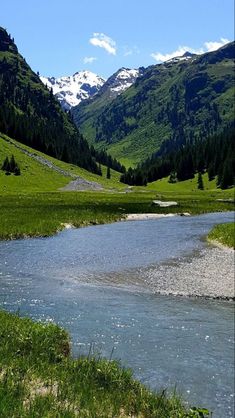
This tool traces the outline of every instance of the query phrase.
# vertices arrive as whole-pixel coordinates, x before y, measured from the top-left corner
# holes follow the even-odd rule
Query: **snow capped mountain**
[[[115,74],[115,78],[113,81],[113,85],[114,86],[110,87],[110,91],[119,94],[126,90],[128,88],[135,82],[137,78],[140,74],[140,70],[138,69],[132,69],[122,68]]]
[[[41,76],[40,79],[48,88],[53,90],[53,94],[56,96],[64,110],[69,110],[73,107],[77,105],[83,100],[87,99],[95,95],[100,89],[104,84],[106,80],[99,76],[89,71],[80,71],[82,72],[77,72],[72,76],[62,77],[58,78],[52,77],[45,77]]]
[[[109,78],[106,82],[102,88],[100,92],[101,93],[105,91],[108,91],[110,97],[114,98],[129,88],[135,82],[137,78],[141,76],[143,72],[143,68],[135,69],[133,69],[125,68],[124,67],[120,69]]]
[[[193,53],[191,53],[188,51],[187,51],[181,56],[174,57],[166,61],[166,63],[176,63],[182,61],[186,61],[191,60],[191,59],[196,57],[197,55]]]

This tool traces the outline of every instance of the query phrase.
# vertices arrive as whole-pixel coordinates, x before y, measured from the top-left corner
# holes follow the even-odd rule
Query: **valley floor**
[[[217,189],[215,180],[209,182],[207,174],[203,174],[204,190],[198,190],[196,178],[175,184],[169,184],[167,178],[150,184],[146,187],[130,187],[120,182],[120,173],[111,170],[111,179],[106,178],[106,167],[102,167],[103,176],[98,176],[78,167],[58,160],[24,145],[0,133],[0,166],[7,155],[10,159],[13,153],[21,172],[21,176],[7,175],[0,169],[0,239],[8,239],[35,236],[46,236],[51,235],[64,228],[65,223],[78,227],[88,225],[112,222],[121,219],[129,214],[156,214],[183,213],[196,214],[219,211],[233,210],[234,189],[224,190]],[[153,203],[156,199],[162,201],[175,201],[178,205],[171,207],[160,207]]]

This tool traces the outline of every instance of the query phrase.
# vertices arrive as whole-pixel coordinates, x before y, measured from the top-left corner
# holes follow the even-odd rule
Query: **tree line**
[[[235,159],[234,139],[235,135],[234,125],[228,127],[219,134],[211,136],[205,139],[201,137],[186,142],[181,144],[178,149],[171,151],[166,148],[155,154],[135,169],[130,168],[127,172],[122,174],[120,181],[132,185],[137,185],[141,186],[160,179],[169,176],[169,182],[174,182],[181,181],[193,178],[196,173],[202,173],[207,172],[210,181],[217,177],[217,186],[225,189],[234,185],[235,169],[234,163]],[[201,186],[201,180],[199,176],[198,182]]]
[[[122,172],[123,168],[116,160],[107,155],[106,151],[98,152],[93,148],[91,149],[87,141],[80,133],[69,114],[63,112],[52,91],[47,89],[42,83],[38,75],[33,72],[18,52],[11,37],[5,32],[1,30],[0,37],[0,51],[2,51],[0,62],[0,131],[9,136],[31,147],[63,161],[75,164],[88,170],[101,175],[99,164],[107,162],[111,168]]]

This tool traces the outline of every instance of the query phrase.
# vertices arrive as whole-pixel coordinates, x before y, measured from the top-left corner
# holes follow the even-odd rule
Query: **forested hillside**
[[[106,147],[110,154],[126,162],[134,165],[144,160],[159,149],[162,143],[168,141],[169,147],[177,147],[189,140],[211,136],[226,127],[234,118],[234,42],[228,44],[216,51],[199,56],[193,56],[184,60],[166,62],[162,64],[148,67],[130,88],[111,102],[105,102],[100,95],[89,101],[73,109],[74,119],[81,130],[97,148]]]
[[[19,53],[12,37],[2,28],[0,28],[0,131],[23,143],[63,161],[73,163],[96,173],[100,174],[100,168],[97,162],[106,163],[118,170],[122,171],[121,165],[109,157],[104,153],[97,153],[94,149],[89,147],[88,143],[79,132],[77,128],[74,124],[69,114],[62,111],[61,107],[51,91],[46,88],[41,81],[38,74],[34,73],[24,59]]]
[[[198,188],[203,189],[202,179],[201,175],[207,171],[209,180],[217,179],[217,184],[220,188],[225,189],[234,185],[235,173],[235,144],[234,146],[235,131],[234,126],[230,126],[220,134],[206,138],[201,138],[191,142],[186,142],[177,149],[170,152],[163,149],[148,159],[134,170],[130,169],[121,177],[121,181],[130,185],[146,185],[148,181],[149,183],[170,175],[169,182],[174,183],[193,178],[197,173],[198,177]]]

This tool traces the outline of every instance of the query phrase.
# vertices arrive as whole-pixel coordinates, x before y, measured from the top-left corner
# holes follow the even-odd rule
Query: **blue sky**
[[[0,25],[7,29],[14,37],[20,51],[34,71],[39,71],[41,75],[52,76],[70,75],[79,70],[87,69],[105,77],[109,76],[122,66],[133,68],[151,65],[187,49],[197,52],[210,50],[223,43],[234,39],[234,9],[233,0],[80,0],[9,0],[1,2],[0,15],[1,19]]]

